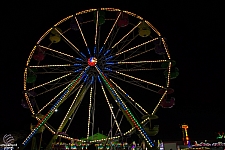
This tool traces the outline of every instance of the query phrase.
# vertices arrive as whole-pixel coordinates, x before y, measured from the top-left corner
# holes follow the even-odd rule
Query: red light
[[[97,59],[94,57],[90,57],[88,60],[88,65],[91,66],[95,66],[97,63]]]

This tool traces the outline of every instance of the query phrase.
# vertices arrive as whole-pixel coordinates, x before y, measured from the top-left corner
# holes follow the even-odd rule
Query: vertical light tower
[[[184,145],[188,145],[189,143],[189,139],[187,131],[188,127],[188,125],[184,124],[182,124],[181,129],[182,127],[183,139]]]

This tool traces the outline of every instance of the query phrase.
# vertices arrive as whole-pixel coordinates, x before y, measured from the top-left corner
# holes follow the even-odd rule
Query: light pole
[[[112,122],[113,117],[111,112],[111,140],[112,138],[112,125],[113,123],[112,124],[113,120]],[[110,103],[111,107],[110,105],[111,109],[113,109],[113,105],[111,104]]]
[[[111,134],[110,132],[111,141],[110,139],[111,143],[110,146],[111,144],[110,148],[111,147],[110,149],[112,150],[112,123],[113,125],[112,121],[113,123],[112,118],[113,120],[112,111],[111,114],[111,132],[110,130]],[[113,109],[113,105],[111,103],[110,105],[111,109]]]

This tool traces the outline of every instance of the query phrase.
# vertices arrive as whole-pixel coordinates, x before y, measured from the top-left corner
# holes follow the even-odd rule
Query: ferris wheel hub
[[[88,60],[88,65],[91,66],[95,66],[97,63],[97,58],[94,57],[90,57]]]

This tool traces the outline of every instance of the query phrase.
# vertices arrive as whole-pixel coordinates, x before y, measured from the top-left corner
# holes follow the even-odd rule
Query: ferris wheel
[[[173,93],[173,89],[169,88],[170,84],[170,80],[176,78],[179,74],[178,70],[175,66],[175,61],[171,60],[166,41],[151,23],[139,16],[131,12],[112,8],[102,8],[85,10],[64,18],[47,31],[38,41],[32,50],[28,58],[24,74],[24,91],[25,101],[23,101],[23,106],[30,109],[32,115],[38,122],[38,123],[22,144],[26,145],[30,140],[40,129],[44,127],[54,134],[48,146],[50,148],[56,141],[58,137],[77,142],[89,144],[94,143],[109,143],[109,141],[115,141],[125,136],[136,133],[143,139],[148,147],[155,146],[150,137],[158,134],[158,126],[150,127],[148,125],[152,119],[157,119],[156,112],[161,105],[164,108],[171,108],[174,104],[175,99],[168,95]]]

